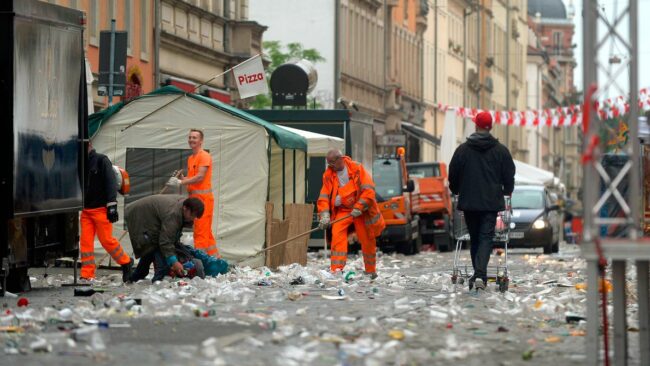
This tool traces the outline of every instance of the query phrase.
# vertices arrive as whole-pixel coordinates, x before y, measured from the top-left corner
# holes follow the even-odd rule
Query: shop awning
[[[440,145],[440,139],[432,135],[422,128],[413,124],[406,122],[401,122],[402,131],[417,138],[425,140],[435,145]]]

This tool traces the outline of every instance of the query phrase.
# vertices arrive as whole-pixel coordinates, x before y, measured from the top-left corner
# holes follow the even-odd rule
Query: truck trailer
[[[2,198],[0,234],[0,291],[22,292],[30,290],[28,268],[45,265],[49,261],[62,257],[78,257],[79,227],[78,218],[83,202],[83,189],[87,112],[87,97],[83,41],[84,19],[83,12],[35,0],[11,0],[0,2],[0,48],[5,54],[0,59],[0,113],[3,117],[1,150],[3,158],[0,173],[0,194]]]

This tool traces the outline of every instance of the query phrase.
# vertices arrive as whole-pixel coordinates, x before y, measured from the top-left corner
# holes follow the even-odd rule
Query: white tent
[[[282,218],[284,203],[305,203],[306,156],[307,142],[303,137],[237,109],[206,97],[186,93],[174,87],[165,87],[126,103],[120,103],[90,117],[89,127],[93,145],[97,151],[106,154],[115,164],[126,168],[130,175],[132,191],[128,198],[119,197],[118,206],[122,220],[124,205],[147,195],[158,193],[174,170],[183,168],[190,153],[187,143],[188,128],[199,128],[205,132],[204,149],[210,152],[213,162],[212,185],[215,197],[213,229],[221,254],[228,259],[238,259],[251,255],[263,247],[265,240],[265,202],[274,202],[276,217]],[[125,226],[121,220],[114,227],[116,237],[120,235]],[[127,236],[122,242],[129,252],[131,247]]]
[[[516,160],[515,161],[516,172],[515,181],[518,184],[529,184],[554,185],[554,174],[545,170],[541,169],[529,164]]]
[[[341,138],[321,134],[285,126],[279,125],[282,128],[299,135],[306,139],[308,143],[308,156],[325,156],[330,149],[337,149],[343,151],[345,148],[345,141]]]

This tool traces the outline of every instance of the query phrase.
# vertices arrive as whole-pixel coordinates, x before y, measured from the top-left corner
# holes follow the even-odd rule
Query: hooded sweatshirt
[[[466,139],[468,140],[456,149],[449,166],[449,182],[451,191],[459,196],[458,203],[458,208],[463,211],[488,211],[493,212],[505,210],[504,196],[511,195],[514,188],[515,164],[508,149],[489,133],[474,133]]]

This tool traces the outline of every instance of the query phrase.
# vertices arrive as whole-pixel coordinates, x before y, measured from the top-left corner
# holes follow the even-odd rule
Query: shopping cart
[[[497,221],[493,243],[498,246],[503,245],[504,249],[504,262],[494,265],[488,266],[488,278],[494,278],[500,292],[504,292],[508,290],[509,281],[508,272],[508,246],[512,212],[510,198],[506,196],[505,201],[506,210],[498,212]],[[454,255],[453,267],[451,281],[455,284],[462,284],[471,276],[470,271],[474,269],[466,264],[461,264],[460,255],[464,242],[470,243],[470,238],[463,212],[456,208],[457,200],[455,196],[453,201],[454,209],[454,220],[453,224],[454,230],[454,236],[456,240],[456,249]]]

